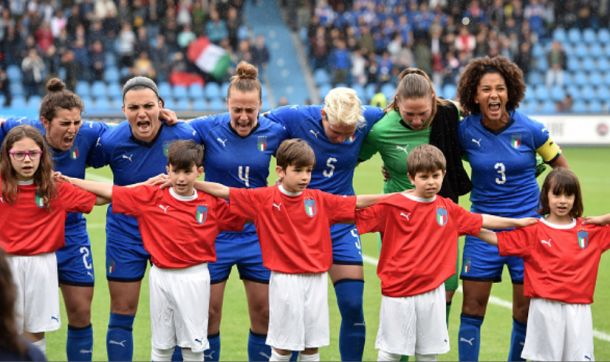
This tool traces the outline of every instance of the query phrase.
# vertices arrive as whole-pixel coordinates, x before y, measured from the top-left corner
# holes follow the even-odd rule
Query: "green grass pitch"
[[[573,169],[579,177],[582,187],[586,215],[610,214],[610,172],[607,168],[610,149],[566,149],[564,153]],[[90,235],[97,279],[92,309],[92,320],[94,331],[94,347],[93,360],[107,360],[105,338],[109,314],[109,295],[104,271],[105,235],[104,227],[106,207],[97,207],[88,217],[88,227]],[[221,360],[247,360],[247,344],[249,321],[243,285],[234,270],[227,285],[221,330],[222,342]],[[511,311],[505,306],[490,303],[482,330],[480,360],[507,360],[512,322]],[[365,282],[364,308],[367,326],[367,339],[363,360],[376,360],[378,354],[374,347],[378,324],[378,316],[381,297],[379,280],[374,265],[365,262]],[[595,297],[595,302],[592,306],[594,328],[601,333],[601,337],[610,335],[610,285],[606,282],[610,272],[610,253],[606,253],[602,258]],[[143,281],[139,308],[134,327],[134,360],[150,361],[150,334],[148,280],[146,276]],[[380,171],[381,160],[377,157],[357,167],[355,178],[356,193],[378,193],[383,189]],[[338,341],[340,318],[332,286],[329,282],[329,292],[331,343],[329,347],[320,348],[321,360],[340,360]],[[65,345],[66,341],[67,319],[62,306],[62,330],[47,334],[49,360],[66,360]],[[462,299],[462,293],[455,293],[449,327],[451,352],[439,356],[439,360],[457,360],[457,337]],[[492,295],[505,301],[510,301],[512,297],[510,278],[505,274],[503,283],[494,285]],[[597,360],[610,360],[610,339],[595,338],[595,355]],[[370,234],[362,236],[363,254],[376,259],[378,255],[376,236]],[[88,170],[88,174],[111,178],[110,170],[106,168],[98,170]],[[468,209],[469,202],[467,197],[462,197],[460,204]],[[269,180],[276,180],[273,171]]]

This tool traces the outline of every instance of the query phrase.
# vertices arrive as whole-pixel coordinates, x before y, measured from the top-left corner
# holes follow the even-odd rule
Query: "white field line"
[[[489,297],[489,303],[512,310],[512,302],[506,301],[502,299],[492,296]],[[598,339],[608,342],[610,342],[610,335],[600,331],[593,329],[593,336]],[[363,255],[363,261],[369,264],[376,266],[378,265],[378,259],[367,255]],[[462,293],[462,286],[458,286],[457,292]]]
[[[113,183],[113,180],[109,178],[91,173],[87,171],[86,175],[86,179],[93,181],[111,184]]]

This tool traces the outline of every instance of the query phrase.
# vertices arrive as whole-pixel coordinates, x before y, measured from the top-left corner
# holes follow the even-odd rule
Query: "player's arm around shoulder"
[[[104,183],[86,180],[75,178],[68,177],[64,175],[60,177],[65,181],[73,185],[98,196],[96,200],[95,205],[105,205],[111,202],[112,198],[112,191],[113,185],[111,184]]]
[[[584,217],[583,225],[588,224],[592,224],[604,226],[606,225],[610,225],[610,213],[605,215],[593,217]]]
[[[385,199],[394,195],[396,194],[394,193],[390,193],[388,194],[379,194],[357,195],[356,198],[356,209],[361,209],[370,207]]]
[[[198,190],[219,198],[228,199],[230,198],[230,188],[226,186],[219,183],[216,183],[204,181],[196,181],[194,187]]]

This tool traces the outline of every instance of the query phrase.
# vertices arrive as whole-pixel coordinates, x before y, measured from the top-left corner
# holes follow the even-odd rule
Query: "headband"
[[[122,97],[124,103],[124,98],[126,93],[130,90],[136,87],[144,87],[152,90],[159,99],[160,99],[158,90],[157,86],[154,81],[145,77],[139,76],[133,78],[126,82],[123,88]]]

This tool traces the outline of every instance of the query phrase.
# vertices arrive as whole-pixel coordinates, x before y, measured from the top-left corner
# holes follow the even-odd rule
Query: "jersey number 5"
[[[335,167],[332,163],[335,162],[337,162],[337,159],[332,157],[331,157],[329,158],[328,159],[326,165],[329,169],[327,169],[323,171],[323,175],[328,178],[332,177],[333,173],[334,173]]]
[[[496,183],[501,185],[505,183],[506,182],[505,167],[503,163],[496,163],[494,167],[500,175],[501,176],[500,178],[496,177]]]

